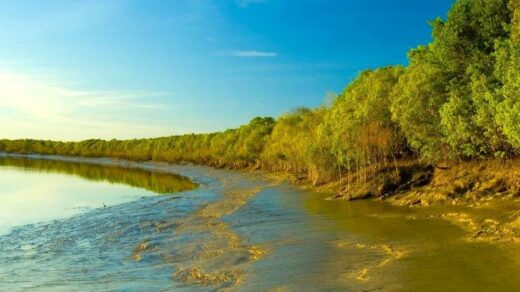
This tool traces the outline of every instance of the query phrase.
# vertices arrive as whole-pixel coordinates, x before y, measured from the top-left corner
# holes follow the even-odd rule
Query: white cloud
[[[171,134],[171,128],[158,125],[143,124],[127,113],[131,111],[145,114],[149,111],[155,111],[166,106],[153,101],[153,97],[169,95],[167,93],[139,91],[135,92],[115,91],[82,91],[37,80],[30,76],[20,74],[4,73],[0,72],[0,134],[0,138],[46,138],[72,140],[91,138],[128,138]],[[123,121],[121,117],[125,117]]]
[[[278,55],[278,53],[274,52],[260,51],[254,50],[248,50],[246,51],[234,51],[230,54],[233,56],[238,57],[277,57]]]

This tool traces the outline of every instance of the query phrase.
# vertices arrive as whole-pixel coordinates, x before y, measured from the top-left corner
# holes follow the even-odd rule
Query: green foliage
[[[511,39],[502,43],[497,53],[498,64],[496,68],[496,74],[503,85],[498,91],[504,100],[499,104],[496,117],[497,121],[502,127],[502,129],[507,138],[509,143],[518,150],[520,147],[520,1],[511,1],[511,5],[514,9],[515,14],[513,25],[513,35]]]
[[[438,61],[442,63],[443,75],[451,78],[447,81],[449,93],[449,99],[442,107],[440,111],[444,139],[450,147],[452,156],[468,158],[486,156],[493,152],[502,150],[500,130],[492,117],[496,114],[496,107],[500,98],[496,93],[497,81],[493,75],[495,64],[495,55],[496,44],[509,37],[511,14],[508,8],[508,2],[504,0],[467,0],[457,2],[450,12],[447,20],[441,28],[435,29],[436,33],[432,48]]]
[[[201,163],[219,166],[236,166],[253,164],[257,163],[267,140],[274,126],[275,122],[273,118],[262,118],[256,117],[250,123],[239,128],[217,133],[197,135],[193,134],[149,139],[122,140],[87,140],[79,142],[61,142],[30,140],[0,140],[0,151],[26,154],[35,153],[54,155],[65,155],[89,157],[111,157],[136,161],[152,160],[178,163],[183,162]]]
[[[448,95],[445,76],[439,66],[430,61],[432,53],[430,47],[420,47],[409,54],[411,63],[399,80],[392,93],[392,98],[391,111],[393,120],[397,122],[411,146],[421,154],[424,159],[433,160],[441,158],[444,144],[441,126],[440,108],[448,99]]]
[[[315,125],[312,124],[313,112],[305,108],[301,108],[284,115],[279,118],[270,138],[266,151],[263,154],[263,159],[274,165],[286,170],[291,170],[297,172],[306,167],[306,159],[309,155],[310,145],[313,141],[310,141],[310,132],[314,131]]]
[[[391,93],[404,70],[402,67],[388,67],[372,71],[368,70],[360,74],[345,90],[336,100],[325,116],[324,129],[331,137],[332,151],[337,158],[337,162],[341,168],[350,169],[361,166],[384,161],[398,152],[402,143],[402,137],[397,125],[392,121],[390,109],[391,99]]]
[[[453,78],[463,80],[468,78],[464,73],[468,67],[473,66],[484,68],[491,65],[487,61],[492,58],[491,53],[493,52],[496,40],[502,38],[508,38],[509,26],[511,22],[511,13],[508,8],[508,0],[459,0],[452,7],[445,22],[438,19],[433,23],[433,33],[434,39],[431,45],[435,58],[445,72],[450,74],[449,79]]]
[[[504,97],[498,93],[501,86],[500,80],[496,78],[497,54],[497,45],[510,38],[512,12],[508,7],[508,0],[461,0],[456,2],[450,12],[446,21],[438,19],[432,23],[434,40],[430,45],[418,48],[410,54],[410,65],[394,92],[394,104],[392,108],[394,118],[401,126],[412,147],[419,151],[422,157],[429,160],[452,158],[470,158],[487,156],[497,152],[506,151],[509,147],[497,119],[497,108]]]

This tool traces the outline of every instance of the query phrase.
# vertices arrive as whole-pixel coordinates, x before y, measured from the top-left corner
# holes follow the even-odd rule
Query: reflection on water
[[[148,171],[137,168],[126,168],[118,166],[105,165],[103,166],[90,163],[68,162],[56,160],[19,158],[0,156],[0,166],[8,166],[41,172],[61,173],[65,174],[78,176],[82,178],[94,181],[102,181],[123,184],[144,189],[153,192],[161,194],[171,193],[191,190],[196,188],[197,184],[182,176],[170,173]]]
[[[324,200],[322,195],[297,190],[285,184],[278,184],[254,174],[192,166],[177,166],[138,163],[133,165],[182,174],[201,182],[200,188],[174,196],[146,196],[137,200],[93,210],[61,220],[18,227],[0,237],[0,290],[20,289],[63,290],[126,290],[149,291],[164,290],[213,291],[220,288],[242,291],[317,291],[321,290],[372,291],[514,291],[520,286],[518,248],[514,246],[468,242],[466,232],[457,226],[438,218],[441,213],[466,211],[463,207],[405,208],[372,201],[343,202]],[[24,172],[25,183],[35,188],[49,178],[42,177],[41,182],[27,175],[35,174]],[[77,179],[85,183],[70,193],[89,192],[97,183]],[[21,182],[16,185],[11,177],[1,183],[12,190],[22,187]],[[61,176],[58,185],[67,179]],[[116,189],[110,189],[114,193],[121,193]]]
[[[127,168],[120,168],[113,166],[101,166],[92,164],[7,157],[0,157],[0,220],[0,234],[4,233],[14,226],[63,218],[94,208],[119,204],[157,193],[164,194],[194,189],[197,185],[187,178],[172,174],[151,172],[139,169]]]

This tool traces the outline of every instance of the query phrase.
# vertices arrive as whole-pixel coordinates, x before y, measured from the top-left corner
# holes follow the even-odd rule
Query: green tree
[[[392,93],[392,98],[391,111],[393,120],[397,122],[412,148],[419,152],[424,159],[431,161],[442,158],[444,149],[443,134],[441,127],[441,119],[439,111],[442,106],[448,99],[447,83],[446,76],[439,66],[434,62],[430,61],[432,54],[430,47],[420,47],[410,52],[409,56],[410,60],[410,65],[405,72],[400,78]]]
[[[332,151],[336,157],[338,170],[344,169],[349,170],[376,163],[383,162],[392,157],[399,151],[402,144],[402,136],[397,125],[391,118],[390,106],[391,102],[391,94],[399,78],[405,70],[401,67],[387,67],[374,70],[368,70],[360,74],[345,90],[336,100],[325,117],[324,130],[330,135],[332,142]]]
[[[509,5],[513,15],[513,20],[511,28],[511,39],[503,42],[500,47],[497,53],[498,64],[496,68],[496,74],[504,86],[499,89],[499,93],[504,98],[498,107],[497,121],[502,127],[504,133],[511,144],[517,151],[520,150],[520,1],[516,0],[512,0]]]

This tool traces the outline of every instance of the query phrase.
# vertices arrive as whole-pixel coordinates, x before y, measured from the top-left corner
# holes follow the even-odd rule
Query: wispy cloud
[[[249,50],[241,51],[243,50],[239,50],[231,52],[231,55],[237,57],[277,57],[278,55],[279,54],[275,52],[261,51],[253,50]]]
[[[270,0],[236,0],[237,5],[240,7],[245,8],[252,4],[256,4],[265,3],[269,1]]]
[[[169,95],[169,93],[140,91],[135,92],[119,91],[86,91],[78,90],[37,80],[30,76],[20,74],[4,73],[0,72],[0,122],[3,126],[0,130],[0,137],[49,137],[56,139],[83,139],[91,137],[110,138],[135,137],[145,135],[165,135],[171,132],[171,128],[141,122],[137,120],[120,119],[121,114],[127,112],[137,112],[142,114],[148,111],[156,111],[167,106],[155,101],[153,97]]]

